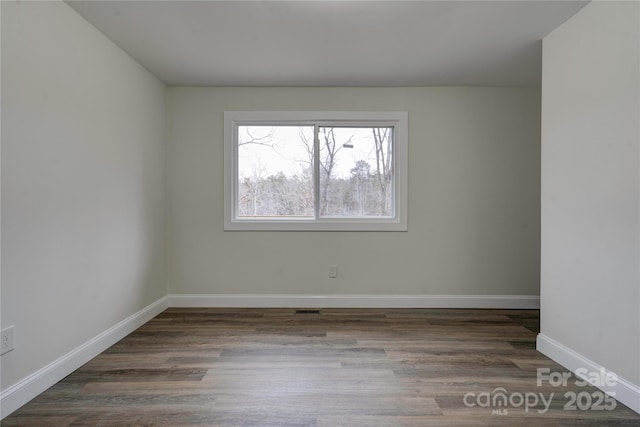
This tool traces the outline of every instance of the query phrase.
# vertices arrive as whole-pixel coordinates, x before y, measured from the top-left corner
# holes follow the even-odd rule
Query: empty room
[[[0,1],[1,34],[0,425],[7,426],[182,425],[219,426],[640,425],[640,1]]]

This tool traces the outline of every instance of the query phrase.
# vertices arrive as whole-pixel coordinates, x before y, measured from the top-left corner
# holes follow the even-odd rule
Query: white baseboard
[[[618,401],[627,406],[635,412],[640,413],[640,386],[632,383],[620,377],[607,369],[547,336],[540,334],[537,337],[537,342],[536,346],[537,350],[574,373],[579,369],[583,369],[590,373],[595,373],[604,372],[605,375],[612,374],[618,379],[613,386],[602,385],[597,387],[601,390],[613,396]]]
[[[0,419],[4,418],[16,410],[108,348],[163,311],[168,307],[168,300],[165,296],[115,325],[56,360],[25,378],[7,389],[0,392]]]
[[[445,308],[518,309],[537,309],[541,306],[539,296],[527,295],[361,295],[319,295],[229,294],[169,294],[169,307],[227,307],[284,308]]]

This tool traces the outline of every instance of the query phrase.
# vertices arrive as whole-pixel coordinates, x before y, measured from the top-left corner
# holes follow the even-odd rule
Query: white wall
[[[383,295],[387,294],[436,295],[537,295],[539,291],[539,123],[540,93],[539,89],[505,88],[169,88],[167,92],[168,142],[168,258],[169,292],[177,294],[220,294]],[[227,110],[394,110],[409,111],[409,232],[223,232],[223,112]],[[328,264],[338,264],[339,279],[327,278]]]
[[[543,40],[542,147],[542,220],[541,335],[640,386],[640,108],[639,33],[640,11],[638,2],[592,2]],[[640,393],[636,410],[640,410]]]
[[[15,325],[15,350],[1,356],[2,390],[19,381],[165,295],[164,208],[164,86],[63,2],[3,2],[2,10],[2,327]]]

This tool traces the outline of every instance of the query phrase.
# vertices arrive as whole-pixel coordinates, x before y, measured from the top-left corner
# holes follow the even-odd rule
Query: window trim
[[[224,231],[244,230],[249,231],[407,231],[407,214],[408,200],[407,196],[408,158],[408,113],[395,111],[356,112],[344,111],[224,111]],[[394,216],[389,218],[326,218],[298,219],[285,218],[279,219],[240,219],[236,216],[238,184],[238,160],[237,131],[238,125],[328,125],[343,126],[348,125],[365,126],[369,125],[374,126],[385,125],[394,127],[394,150],[393,157],[395,170],[393,192]]]

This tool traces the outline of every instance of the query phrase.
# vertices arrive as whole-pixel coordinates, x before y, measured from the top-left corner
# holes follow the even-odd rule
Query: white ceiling
[[[541,39],[584,6],[586,1],[326,1],[68,1],[71,7],[164,82],[170,85],[191,86],[432,86],[437,85],[534,86],[540,85],[541,63]]]

